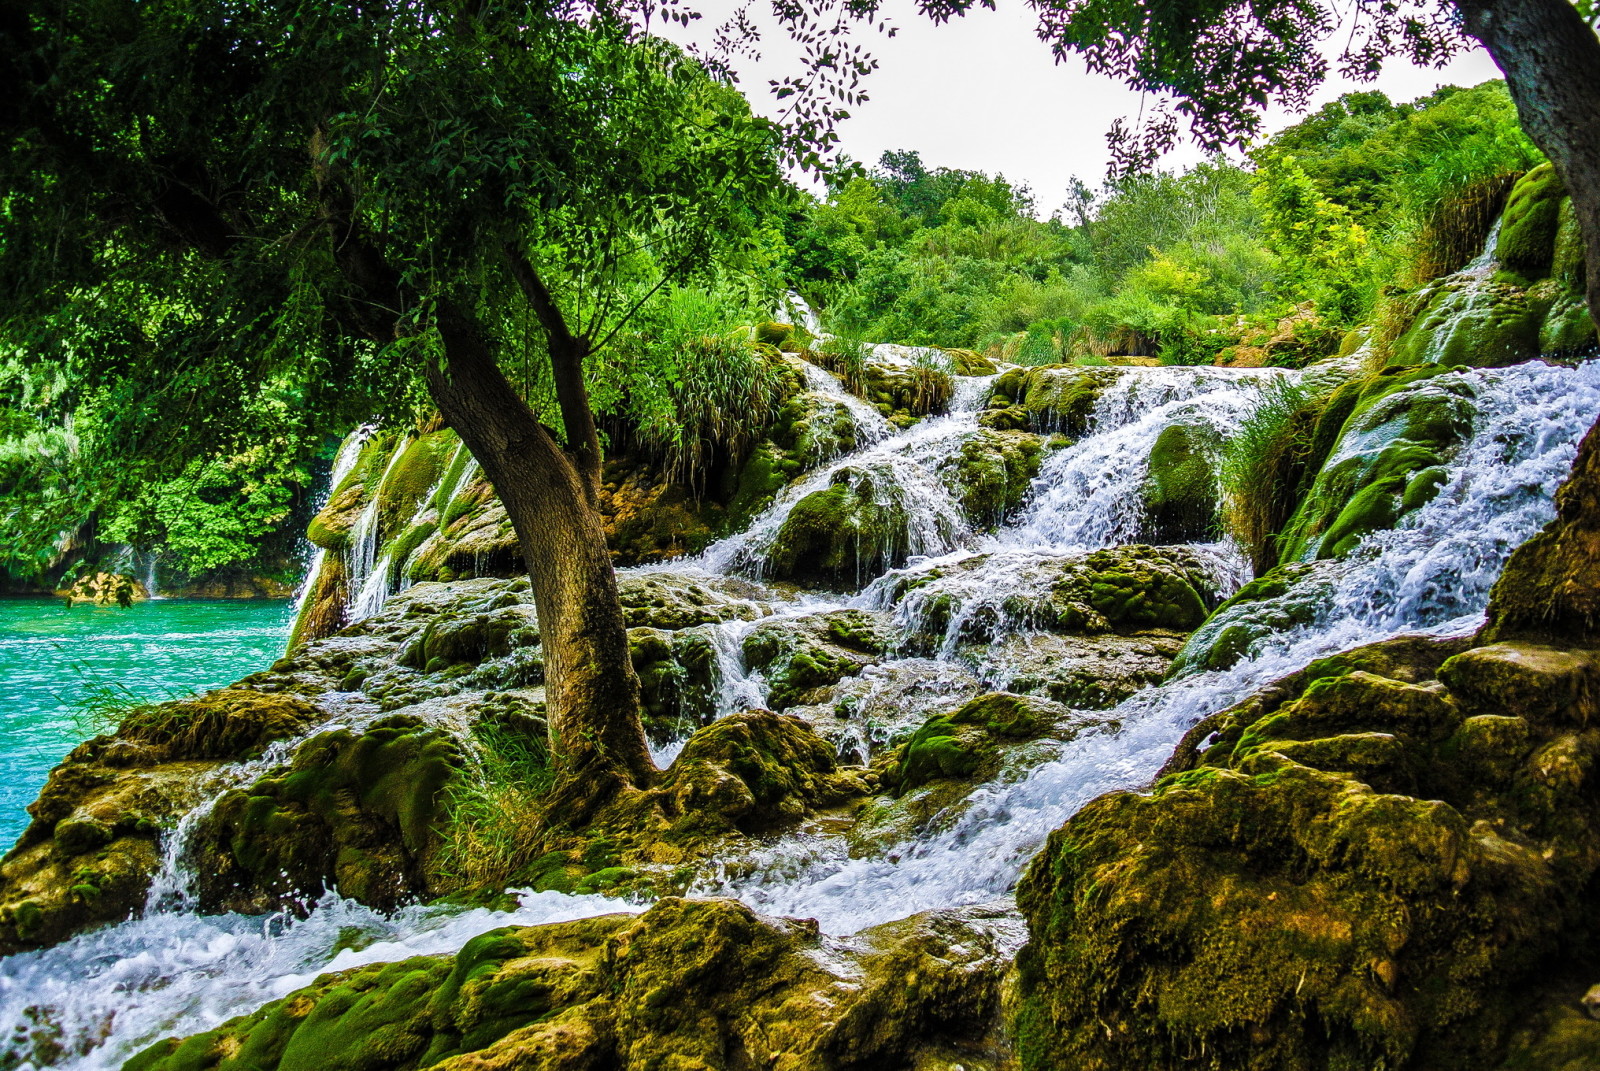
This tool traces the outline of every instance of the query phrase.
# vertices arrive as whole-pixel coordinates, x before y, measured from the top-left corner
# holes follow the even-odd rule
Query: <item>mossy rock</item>
[[[860,793],[862,787],[855,779],[839,772],[834,750],[798,717],[766,711],[748,711],[719,719],[692,735],[655,792],[683,832],[711,835],[718,832],[756,833],[785,826],[820,808],[831,806]]]
[[[1388,363],[1391,367],[1429,365],[1483,367],[1503,367],[1533,359],[1540,355],[1541,328],[1549,302],[1520,281],[1452,276],[1434,285],[1424,308],[1407,331],[1394,343]]]
[[[1142,630],[1134,634],[1063,635],[1052,633],[1013,634],[985,650],[961,648],[961,653],[976,661],[998,667],[1009,691],[1042,696],[1079,710],[1107,710],[1144,688],[1161,682],[1187,637],[1181,632]]]
[[[1536,167],[1517,181],[1508,196],[1494,253],[1497,261],[1505,267],[1532,279],[1542,278],[1550,272],[1558,228],[1560,205],[1566,192],[1552,165],[1546,162]]]
[[[1220,447],[1216,433],[1206,425],[1172,424],[1162,430],[1151,450],[1148,473],[1142,488],[1145,507],[1144,538],[1156,544],[1178,544],[1213,541],[1220,535],[1216,463]]]
[[[1281,561],[1290,562],[1345,556],[1367,533],[1392,527],[1405,515],[1427,503],[1442,484],[1443,467],[1470,433],[1476,405],[1470,380],[1430,364],[1412,369],[1393,368],[1363,384],[1331,451],[1332,462],[1325,465],[1278,540]]]
[[[1005,432],[986,428],[964,441],[943,474],[968,517],[980,527],[992,527],[999,524],[1025,500],[1042,459],[1044,442],[1039,436],[1017,431]]]
[[[1314,581],[1319,570],[1306,562],[1281,565],[1249,583],[1215,609],[1205,622],[1195,630],[1173,661],[1170,673],[1174,677],[1197,671],[1228,669],[1244,658],[1258,653],[1259,641],[1284,634],[1313,623],[1332,591]]]
[[[987,411],[1002,412],[1017,409],[1027,416],[1027,427],[1036,432],[1062,433],[1077,439],[1088,432],[1095,406],[1104,389],[1125,373],[1120,369],[1085,368],[1073,364],[1010,369],[996,381],[986,406]]]
[[[1047,734],[1071,718],[1069,707],[1036,697],[997,691],[977,697],[948,714],[937,715],[923,724],[899,750],[888,779],[902,793],[939,779],[988,780],[999,768],[999,740],[1031,740]]]
[[[893,492],[879,487],[880,482],[893,479],[889,473],[847,467],[836,472],[829,486],[803,497],[788,514],[766,553],[765,573],[775,579],[804,581],[827,586],[855,587],[884,570],[902,564],[910,552],[909,519],[905,510],[897,503]]]
[[[143,909],[152,877],[162,865],[161,836],[199,801],[199,786],[222,762],[253,757],[272,742],[297,735],[321,715],[300,697],[231,688],[190,699],[137,707],[125,717],[116,734],[98,736],[78,747],[55,769],[29,811],[32,821],[0,865],[0,950],[6,953],[55,943],[89,927],[125,919]]]
[[[389,910],[411,897],[449,892],[449,877],[429,871],[439,847],[447,786],[463,766],[459,747],[445,734],[406,714],[379,721],[361,732],[340,728],[318,735],[297,748],[288,764],[247,786],[226,791],[194,832],[200,902],[209,909],[260,911],[298,900],[313,900],[326,889],[336,888],[346,897]]]
[[[1596,667],[1592,653],[1513,646],[1469,650],[1443,662],[1419,640],[1356,652],[1349,662],[1401,670],[1409,650],[1419,661],[1402,680],[1343,665],[1338,657],[1268,688],[1191,732],[1202,741],[1147,794],[1116,792],[1093,801],[1055,833],[1018,888],[1033,939],[1019,960],[1022,997],[1017,1029],[1023,1067],[1186,1068],[1201,1050],[1220,1067],[1403,1067],[1417,1071],[1489,1071],[1531,1044],[1522,1040],[1538,985],[1594,961],[1597,936],[1586,905],[1600,862],[1600,822],[1593,818],[1590,756],[1600,756],[1600,730],[1591,728],[1580,696]],[[1547,1023],[1534,1031],[1542,1043],[1562,1028]]]
[[[729,579],[707,580],[670,573],[637,572],[618,576],[618,589],[627,626],[674,630],[738,620],[753,621],[764,612],[766,592],[755,584]]]
[[[647,735],[653,740],[664,743],[684,736],[688,731],[708,723],[717,713],[717,651],[707,630],[697,628],[674,632],[643,627],[628,629],[630,659],[641,686],[641,715]]]
[[[1116,632],[1125,634],[1149,630],[1186,633],[1198,627],[1221,600],[1202,560],[1185,548],[1131,545],[1092,552],[1066,567],[1047,598],[1054,628],[1067,632]]]
[[[964,1067],[972,1071],[1001,1071],[1001,987],[1019,929],[1000,912],[981,909],[926,913],[824,945],[813,923],[764,918],[736,901],[665,898],[640,915],[619,914],[537,927],[501,927],[474,938],[453,955],[425,956],[325,975],[301,990],[205,1033],[157,1043],[127,1062],[128,1071],[406,1071],[416,1068],[707,1068],[782,1067],[800,1071],[861,1071],[882,1067]]]
[[[760,623],[743,640],[742,653],[749,668],[764,673],[769,686],[768,703],[776,710],[819,701],[831,686],[881,660],[892,642],[893,631],[884,613],[847,608],[799,618],[782,618]]]

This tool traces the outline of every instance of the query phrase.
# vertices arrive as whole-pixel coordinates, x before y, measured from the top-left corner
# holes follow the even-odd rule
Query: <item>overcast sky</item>
[[[930,165],[1002,173],[1012,181],[1030,186],[1043,216],[1061,204],[1073,174],[1095,187],[1103,179],[1108,159],[1105,134],[1116,117],[1137,115],[1140,97],[1112,79],[1087,73],[1080,59],[1056,65],[1047,46],[1034,35],[1035,17],[1020,0],[1000,0],[999,11],[979,10],[940,27],[917,13],[910,0],[885,0],[885,10],[898,32],[891,38],[864,31],[861,36],[881,65],[865,82],[870,98],[839,129],[844,153],[872,165],[884,150],[913,149]],[[1477,50],[1459,55],[1444,69],[1422,69],[1394,60],[1374,85],[1399,102],[1413,100],[1442,84],[1475,85],[1500,75],[1484,52]],[[776,107],[766,93],[767,78],[799,71],[787,39],[769,31],[761,65],[744,65],[742,86],[760,111],[775,115]],[[706,16],[686,33],[703,41],[720,15],[732,6],[724,0],[705,0],[697,6]],[[1371,88],[1335,79],[1324,85],[1312,108],[1351,89]],[[1162,166],[1182,166],[1199,160],[1199,153],[1187,145],[1176,151]],[[1271,131],[1292,124],[1297,116],[1277,114],[1268,117]],[[684,30],[669,35],[684,40]]]

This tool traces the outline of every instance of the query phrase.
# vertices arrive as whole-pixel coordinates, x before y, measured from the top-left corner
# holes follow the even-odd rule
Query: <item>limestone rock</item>
[[[614,915],[540,927],[497,929],[473,939],[455,956],[420,957],[323,976],[308,987],[202,1035],[160,1042],[128,1062],[128,1071],[282,1071],[312,1064],[327,1071],[397,1071],[425,1065],[447,1071],[475,1069],[656,1067],[728,1069],[763,1067],[824,1071],[900,1066],[998,1071],[1007,1058],[999,1027],[1002,986],[1018,933],[1004,912],[981,908],[929,913],[869,930],[846,942],[819,937],[813,922],[765,918],[732,901],[667,898],[641,915]]]
[[[1453,646],[1411,638],[1326,660],[1196,727],[1151,794],[1111,793],[1091,803],[1055,832],[1018,889],[1032,940],[1021,956],[1020,1053],[1024,1067],[1179,1068],[1203,1050],[1218,1067],[1389,1066],[1425,1071],[1501,1068],[1508,1045],[1526,1052],[1570,1052],[1571,1016],[1538,1021],[1539,986],[1593,957],[1587,894],[1600,870],[1600,823],[1587,805],[1600,730],[1585,725],[1580,683],[1590,674],[1588,653],[1501,645],[1439,658]],[[1503,1066],[1573,1066],[1553,1061]]]

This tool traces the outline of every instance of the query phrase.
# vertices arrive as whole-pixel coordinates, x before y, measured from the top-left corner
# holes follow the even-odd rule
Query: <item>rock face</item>
[[[160,833],[199,800],[208,776],[227,762],[258,756],[270,743],[295,735],[318,717],[317,711],[302,699],[227,688],[199,698],[139,707],[128,714],[115,733],[96,737],[78,747],[54,771],[37,801],[29,806],[32,822],[0,864],[0,953],[52,944],[88,926],[123,919],[143,906],[150,880],[161,864]]]
[[[1402,517],[1430,501],[1445,482],[1445,464],[1471,431],[1474,406],[1470,381],[1436,364],[1413,369],[1392,369],[1369,381],[1353,381],[1330,401],[1323,422],[1342,421],[1327,461],[1279,539],[1279,557],[1283,563],[1345,556],[1368,532],[1393,527]],[[1317,436],[1325,435],[1329,428],[1319,426]]]
[[[1428,363],[1496,368],[1545,356],[1573,357],[1596,347],[1596,329],[1584,302],[1585,269],[1573,206],[1550,164],[1542,164],[1526,174],[1511,188],[1493,251],[1493,264],[1481,269],[1475,266],[1429,283],[1410,299],[1415,315],[1411,325],[1392,346],[1390,365],[1413,366]]]
[[[735,901],[666,899],[641,915],[614,915],[541,927],[497,929],[473,939],[455,956],[422,957],[322,976],[312,985],[205,1034],[157,1044],[128,1062],[127,1071],[287,1071],[297,1068],[356,1071],[621,1068],[785,1069],[827,1071],[895,1067],[997,1069],[1005,1064],[999,1033],[1002,984],[1020,929],[1007,912],[977,908],[929,913],[866,931],[848,942],[819,937],[814,923],[761,917]]]
[[[1089,804],[1053,835],[1018,889],[1032,938],[1020,959],[1023,998],[1018,1028],[1023,1066],[1120,1069],[1207,1066],[1220,1068],[1399,1067],[1421,1071],[1502,1067],[1508,1044],[1533,1053],[1560,1042],[1530,1035],[1530,1010],[1577,1001],[1585,989],[1569,977],[1597,953],[1592,904],[1600,862],[1600,785],[1592,773],[1600,742],[1593,697],[1600,661],[1592,652],[1498,643],[1439,659],[1454,648],[1411,640],[1324,660],[1195,730],[1151,795],[1112,793]],[[1573,1025],[1558,1015],[1548,1028],[1565,1031]]]

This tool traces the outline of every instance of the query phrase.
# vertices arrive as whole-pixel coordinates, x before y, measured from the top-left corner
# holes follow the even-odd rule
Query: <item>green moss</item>
[[[858,470],[841,469],[830,487],[811,493],[799,501],[789,513],[767,553],[768,573],[775,578],[855,586],[863,579],[904,561],[908,549],[907,516],[891,499],[880,499],[874,492],[873,482],[884,477]]]
[[[1506,267],[1530,278],[1542,278],[1550,272],[1559,220],[1559,211],[1564,190],[1553,166],[1545,162],[1519,179],[1508,197],[1495,250],[1496,259]]]
[[[1162,429],[1150,453],[1148,474],[1142,489],[1146,513],[1145,535],[1152,542],[1166,544],[1204,542],[1216,539],[1220,534],[1217,475],[1215,465],[1218,443],[1214,432],[1205,425],[1174,424]]]
[[[336,887],[346,896],[378,907],[392,906],[405,897],[430,889],[444,879],[428,873],[427,864],[440,844],[438,826],[444,815],[445,789],[463,765],[460,751],[448,736],[409,716],[394,716],[357,734],[345,728],[318,735],[299,747],[285,771],[223,794],[195,836],[205,862],[200,887],[202,903],[241,907]]]
[[[1400,518],[1429,501],[1443,480],[1443,465],[1470,432],[1473,392],[1468,381],[1434,365],[1411,369],[1392,369],[1362,384],[1352,400],[1344,395],[1350,411],[1335,439],[1338,460],[1322,469],[1277,542],[1285,562],[1346,555],[1367,533],[1392,527]],[[1327,426],[1326,418],[1317,431],[1321,439]]]
[[[965,513],[979,526],[996,526],[1026,498],[1042,458],[1043,442],[1039,437],[1021,432],[1008,433],[987,428],[963,442],[947,473]]]
[[[1211,1066],[1231,1068],[1406,1068],[1415,1071],[1485,1071],[1500,1067],[1530,984],[1592,957],[1595,938],[1583,905],[1600,857],[1600,821],[1550,818],[1577,798],[1545,773],[1570,760],[1576,683],[1593,661],[1590,654],[1505,646],[1460,654],[1440,671],[1450,690],[1428,681],[1445,647],[1409,638],[1335,657],[1259,693],[1199,729],[1221,740],[1162,779],[1151,794],[1111,793],[1089,804],[1054,834],[1018,888],[1032,938],[1019,959],[1021,1002],[1017,1025],[1022,1066],[1176,1070],[1204,1051]],[[1563,1027],[1540,1022],[1512,1050],[1564,1052]],[[1348,665],[1382,666],[1423,683],[1377,676]]]

